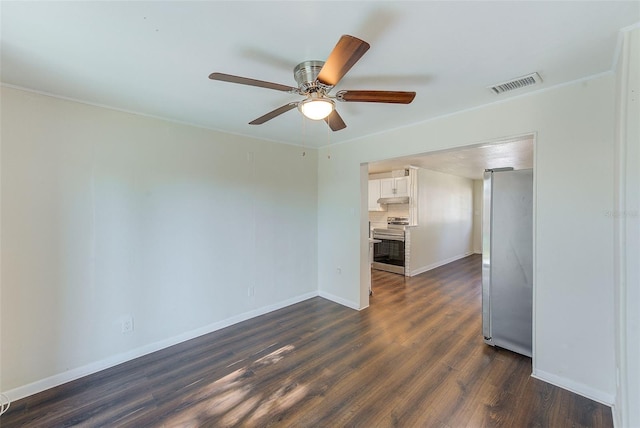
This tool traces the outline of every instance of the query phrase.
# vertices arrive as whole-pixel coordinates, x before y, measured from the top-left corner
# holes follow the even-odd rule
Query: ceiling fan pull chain
[[[301,117],[302,122],[303,146],[303,150],[302,155],[303,157],[306,156],[306,140],[307,136],[306,131],[306,123],[305,118],[302,114]]]
[[[331,159],[330,139],[331,131],[330,133],[331,128],[330,124],[331,120],[331,116],[327,117],[327,124],[329,125],[327,128],[327,139],[328,155],[328,159]]]

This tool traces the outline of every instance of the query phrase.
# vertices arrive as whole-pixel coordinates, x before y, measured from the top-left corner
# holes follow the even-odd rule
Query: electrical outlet
[[[130,315],[122,319],[121,324],[121,333],[124,334],[130,333],[134,331],[133,317]]]

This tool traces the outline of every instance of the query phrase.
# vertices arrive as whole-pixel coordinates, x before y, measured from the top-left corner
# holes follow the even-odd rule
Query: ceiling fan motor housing
[[[317,77],[321,70],[324,64],[324,61],[311,60],[309,61],[305,61],[297,65],[294,69],[294,77],[302,94],[308,94],[318,92],[326,93],[333,87],[331,86],[324,85],[316,81]]]

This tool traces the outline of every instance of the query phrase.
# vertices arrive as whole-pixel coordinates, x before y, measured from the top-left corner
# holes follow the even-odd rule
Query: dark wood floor
[[[357,312],[318,297],[138,359],[13,403],[8,413],[0,418],[2,428],[18,426],[39,427],[83,426],[136,427],[159,426],[173,427],[276,426],[315,427],[469,427],[490,426],[521,427],[612,427],[610,408],[532,378],[530,358],[484,345],[481,334],[480,256],[472,256],[412,278],[373,270],[373,295],[370,308]]]

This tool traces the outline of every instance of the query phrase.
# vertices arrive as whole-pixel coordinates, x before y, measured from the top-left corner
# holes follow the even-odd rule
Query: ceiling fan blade
[[[260,125],[294,108],[298,105],[298,102],[291,102],[272,111],[248,123],[254,125]]]
[[[271,89],[287,92],[299,93],[298,88],[280,84],[269,82],[248,78],[232,75],[216,72],[209,74],[209,79],[223,81],[233,83],[266,88]]]
[[[336,100],[348,102],[366,102],[389,103],[408,104],[412,102],[416,94],[415,92],[393,91],[360,90],[343,90],[336,93]]]
[[[368,43],[353,36],[347,35],[343,35],[339,40],[323,66],[316,79],[320,83],[330,86],[335,86],[342,78],[363,55],[371,47]]]
[[[342,129],[346,128],[346,124],[338,113],[337,110],[334,109],[331,114],[324,119],[325,121],[333,131],[338,131]]]

